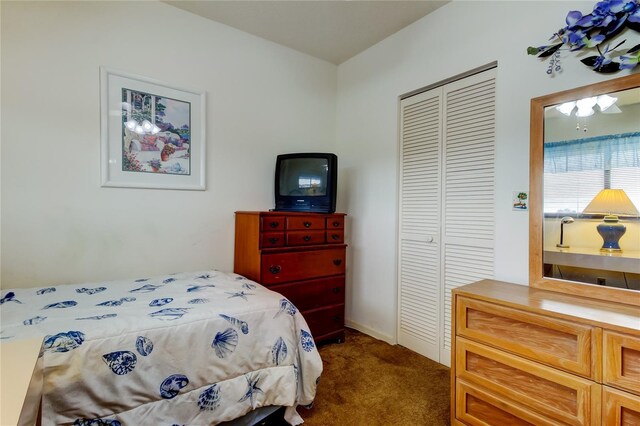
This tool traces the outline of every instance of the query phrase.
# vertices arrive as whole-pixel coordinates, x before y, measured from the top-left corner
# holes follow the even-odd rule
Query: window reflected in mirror
[[[599,285],[640,290],[640,220],[638,210],[640,206],[640,88],[627,90],[574,100],[545,108],[544,129],[543,211],[544,215],[544,276]]]

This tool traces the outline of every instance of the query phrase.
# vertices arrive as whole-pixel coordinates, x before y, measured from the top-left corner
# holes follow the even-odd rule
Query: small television
[[[330,153],[295,153],[277,155],[275,175],[275,211],[288,211],[330,213],[335,212],[337,180],[337,155]]]

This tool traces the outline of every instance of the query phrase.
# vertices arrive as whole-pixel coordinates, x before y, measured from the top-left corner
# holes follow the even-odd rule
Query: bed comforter
[[[43,341],[40,360],[30,390],[30,394],[41,392],[43,424],[76,425],[209,425],[237,418],[257,407],[273,405],[287,406],[286,419],[293,424],[302,422],[294,407],[312,403],[322,368],[322,363],[306,322],[293,304],[279,294],[241,276],[217,271],[207,271],[117,282],[24,289],[3,290],[1,302],[1,342],[42,335]]]

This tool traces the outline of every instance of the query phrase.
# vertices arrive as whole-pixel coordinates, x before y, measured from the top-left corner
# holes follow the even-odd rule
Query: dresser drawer
[[[640,425],[640,398],[627,393],[603,386],[603,403],[602,424],[608,426],[636,426]]]
[[[327,230],[334,229],[344,229],[344,216],[334,216],[330,217],[326,217],[326,228]]]
[[[604,355],[603,364],[603,382],[608,385],[640,395],[640,338],[628,335],[613,332],[605,330],[603,333],[603,351]]]
[[[325,229],[325,216],[307,215],[304,216],[287,216],[286,221],[287,225],[286,226],[287,230],[298,230],[305,229],[316,230]]]
[[[477,426],[494,426],[498,425],[503,426],[530,426],[537,425],[546,426],[557,425],[558,423],[518,405],[516,405],[502,397],[486,391],[479,387],[456,378],[456,418],[468,425]]]
[[[338,244],[342,244],[344,241],[344,231],[342,230],[327,230],[326,233],[326,242],[329,243]]]
[[[263,232],[260,236],[261,240],[260,244],[262,248],[266,248],[281,247],[285,245],[285,236],[284,232]]]
[[[476,383],[491,392],[512,400],[534,411],[556,420],[570,424],[589,425],[596,419],[592,418],[593,412],[598,412],[597,407],[600,403],[600,385],[593,382],[474,342],[461,338],[456,339],[456,376],[470,383]]]
[[[340,305],[306,312],[303,315],[308,325],[313,336],[317,339],[327,334],[342,330],[344,327],[344,305]]]
[[[325,232],[321,230],[305,230],[303,231],[288,231],[286,234],[286,245],[289,246],[316,245],[325,243]]]
[[[302,251],[272,254],[263,254],[261,264],[261,278],[260,282],[265,285],[270,285],[301,280],[305,280],[327,276],[340,275],[344,275],[345,271],[345,247],[326,249]]]
[[[345,281],[344,276],[333,277],[314,280],[304,281],[270,287],[273,291],[281,293],[288,299],[301,311],[305,311],[331,305],[344,304],[345,298],[344,293]]]
[[[456,314],[456,328],[457,334],[551,366],[589,378],[598,377],[597,364],[593,361],[599,359],[596,353],[598,346],[593,331],[593,327],[531,313],[458,296]]]
[[[285,230],[285,216],[267,216],[261,218],[261,231],[266,232],[264,231],[268,231]]]

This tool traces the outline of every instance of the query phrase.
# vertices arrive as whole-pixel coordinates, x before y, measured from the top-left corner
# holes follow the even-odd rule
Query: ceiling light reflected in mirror
[[[608,111],[612,106],[616,107],[608,113],[618,113],[622,111],[614,104],[619,99],[606,94],[600,96],[581,99],[577,101],[572,101],[564,103],[554,108],[566,116],[570,116],[573,110],[577,108],[575,115],[578,117],[585,117],[593,115],[595,112],[594,108],[597,104],[600,112]]]

